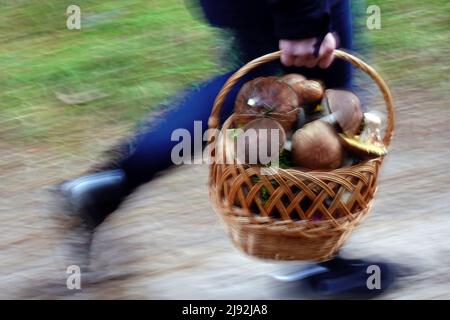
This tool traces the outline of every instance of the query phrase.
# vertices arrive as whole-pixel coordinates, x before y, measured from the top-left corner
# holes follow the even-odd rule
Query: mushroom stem
[[[339,115],[337,115],[341,112],[339,111],[327,115],[317,120],[319,120],[327,123],[332,127],[334,128],[336,132],[341,132],[342,130],[342,129],[339,123]]]
[[[320,120],[328,123],[333,126],[338,125],[338,122],[335,114],[333,113],[331,114],[329,114],[321,118],[320,119]]]
[[[364,128],[360,136],[360,141],[367,143],[378,144],[382,144],[381,133],[380,134],[381,121],[380,117],[379,117],[375,114],[368,112],[364,114]]]

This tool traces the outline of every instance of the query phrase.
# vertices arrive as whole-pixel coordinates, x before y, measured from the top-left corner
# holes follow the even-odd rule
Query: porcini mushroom
[[[306,125],[302,128],[297,130],[292,137],[292,159],[295,164],[299,166],[311,169],[334,169],[341,166],[343,155],[343,151],[339,139],[331,125],[320,120],[317,120]]]
[[[386,154],[387,150],[381,138],[380,130],[381,124],[381,119],[375,114],[367,112],[368,113],[364,113],[364,128],[360,136],[349,136],[345,134],[339,134],[344,147],[355,154],[364,159],[368,159],[382,156]]]
[[[286,134],[282,126],[277,121],[266,118],[260,118],[251,121],[243,127],[243,133],[242,133],[236,137],[236,141],[235,150],[236,158],[240,163],[253,164],[259,163],[266,164],[278,158],[283,147],[286,141]],[[261,158],[266,156],[266,159]]]
[[[363,117],[359,99],[355,94],[349,91],[343,90],[327,89],[322,100],[323,113],[329,116],[321,119],[333,124],[336,123],[344,133],[350,136],[356,134],[360,128]]]
[[[292,87],[293,86],[302,81],[307,80],[303,75],[295,73],[289,73],[291,74],[287,74],[281,77],[280,80],[286,83]]]
[[[381,137],[381,130],[380,132],[381,124],[381,118],[374,113],[366,112],[364,115],[364,128],[360,136],[360,140],[370,144],[379,145],[383,145],[384,147]]]
[[[300,105],[312,103],[318,101],[322,98],[324,91],[323,85],[319,81],[311,80],[307,80],[304,76],[297,74],[292,74],[292,73],[284,76],[279,79],[288,84],[296,93],[298,97]]]
[[[238,121],[242,126],[259,117],[264,117],[273,119],[279,122],[287,132],[293,127],[297,119],[298,109],[299,105],[297,95],[289,85],[281,81],[276,77],[259,77],[244,84],[237,96],[235,104],[235,112],[238,118]]]

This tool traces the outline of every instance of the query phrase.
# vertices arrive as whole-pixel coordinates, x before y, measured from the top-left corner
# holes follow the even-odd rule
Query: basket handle
[[[334,50],[333,54],[337,58],[350,62],[356,67],[367,73],[377,84],[383,96],[387,110],[387,123],[384,134],[383,141],[386,147],[389,146],[393,136],[394,126],[394,107],[391,93],[387,85],[377,72],[370,66],[360,59],[348,53],[341,50]],[[226,82],[221,90],[216,97],[208,122],[208,127],[211,129],[218,129],[220,122],[220,112],[225,99],[230,90],[241,77],[260,65],[280,58],[281,54],[281,51],[271,53],[267,54],[251,61],[242,67],[231,76]]]

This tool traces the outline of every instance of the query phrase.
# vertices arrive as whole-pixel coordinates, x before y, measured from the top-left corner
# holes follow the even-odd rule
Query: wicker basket
[[[369,213],[377,187],[377,181],[383,157],[359,163],[353,166],[324,171],[304,171],[296,169],[279,169],[270,175],[262,174],[260,166],[244,164],[222,164],[214,162],[210,165],[209,188],[210,197],[214,207],[221,217],[234,244],[248,254],[257,257],[282,260],[302,260],[323,261],[332,258],[352,231]],[[394,119],[394,110],[392,98],[388,87],[375,70],[359,59],[343,51],[334,50],[335,57],[345,60],[367,73],[377,84],[383,95],[387,108],[387,122],[383,140],[388,147],[393,136]],[[255,67],[279,58],[281,52],[274,52],[251,61],[230,77],[216,98],[208,124],[210,129],[218,129],[220,110],[227,94],[237,81]],[[220,147],[224,147],[218,139],[212,139],[209,148],[214,156]],[[262,201],[260,196],[262,188],[270,195],[266,201]],[[222,130],[230,127],[232,121],[225,121]],[[322,217],[319,222],[314,219],[318,214]]]

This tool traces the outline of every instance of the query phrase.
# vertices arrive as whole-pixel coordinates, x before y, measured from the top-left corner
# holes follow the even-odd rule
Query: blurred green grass
[[[382,74],[396,85],[417,92],[424,91],[435,96],[446,95],[450,92],[449,79],[450,65],[449,61],[450,53],[449,43],[450,39],[450,2],[445,0],[417,1],[374,0],[366,3],[378,5],[381,10],[381,29],[368,31],[367,35],[373,45],[373,56]]]
[[[100,126],[135,122],[160,101],[182,86],[213,73],[216,68],[212,50],[214,43],[211,30],[205,25],[194,20],[180,0],[135,1],[77,1],[82,11],[82,30],[67,30],[65,13],[68,3],[46,0],[41,2],[27,1],[11,2],[0,10],[0,70],[0,132],[11,138],[51,141],[55,135],[67,135],[83,126],[77,125],[80,121],[89,121]],[[98,90],[110,96],[78,106],[64,104],[55,97],[55,93],[82,93],[91,90]]]
[[[82,0],[76,2],[82,9],[82,30],[67,30],[65,12],[68,2],[52,0],[33,1],[29,0],[18,0],[0,4],[0,137],[14,141],[30,141],[50,144],[87,128],[92,131],[106,126],[123,125],[128,126],[140,119],[159,102],[183,86],[217,72],[222,67],[216,62],[215,53],[220,44],[212,29],[192,17],[182,0],[134,0],[126,1],[112,0],[104,1]],[[381,7],[382,29],[366,32],[375,62],[380,68],[381,73],[395,84],[404,86],[411,90],[421,90],[434,94],[448,95],[449,19],[449,2],[442,0],[427,1],[383,0],[370,2]],[[80,105],[67,105],[56,98],[56,93],[82,93],[90,90],[98,90],[110,96]],[[365,12],[361,12],[362,20],[360,25],[365,25]]]

